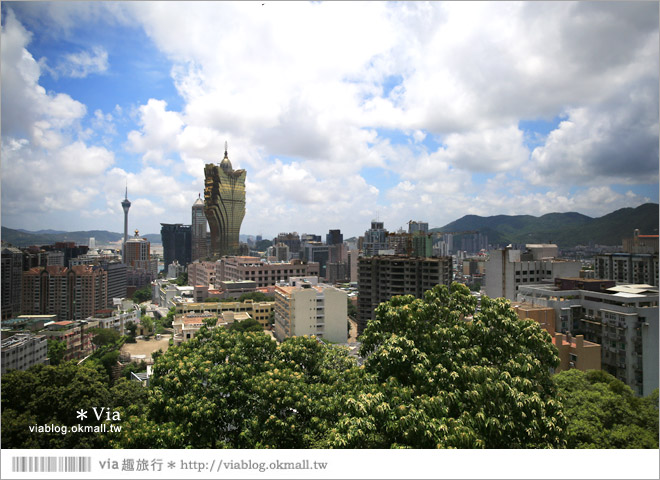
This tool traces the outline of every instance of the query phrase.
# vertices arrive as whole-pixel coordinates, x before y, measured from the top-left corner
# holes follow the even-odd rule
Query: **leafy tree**
[[[101,346],[110,345],[116,343],[121,337],[118,331],[113,329],[103,328],[94,328],[89,330],[94,335],[92,338],[92,343],[97,346]]]
[[[395,297],[377,307],[375,320],[369,322],[362,336],[361,356],[366,357],[365,368],[377,381],[346,402],[347,413],[339,419],[332,444],[339,447],[360,448],[412,447],[417,448],[538,448],[564,446],[565,422],[549,372],[559,361],[548,334],[533,320],[519,320],[507,300],[483,298],[480,313],[475,313],[476,301],[464,285],[454,283],[450,287],[436,286],[419,300],[410,295]]]
[[[67,342],[53,339],[47,339],[47,354],[49,361],[50,365],[59,365],[63,360],[64,356],[66,352],[66,343]]]
[[[351,318],[356,319],[358,314],[358,312],[357,308],[350,299],[347,299],[347,313]]]
[[[246,332],[263,332],[263,328],[261,324],[255,319],[250,318],[245,320],[236,322],[229,324],[226,328],[231,331]]]
[[[99,425],[92,412],[92,407],[113,407],[113,400],[108,387],[108,377],[104,370],[97,368],[95,362],[86,362],[77,366],[75,362],[65,362],[55,366],[37,365],[26,371],[14,370],[2,375],[2,427],[1,432],[3,448],[104,448],[106,437],[97,433],[71,432],[71,427],[75,425]],[[29,432],[30,425],[50,425],[67,426],[68,430],[66,436],[59,433],[44,434]],[[75,413],[79,410],[87,410],[89,414],[86,419],[79,419]]]
[[[648,398],[637,398],[629,387],[608,373],[594,370],[585,372],[574,369],[558,373],[553,378],[561,395],[565,415],[568,421],[567,432],[567,447],[572,448],[653,448],[658,449],[658,392],[657,388]]]
[[[205,300],[205,302],[209,303],[212,302],[220,302],[221,299],[218,297],[207,297]]]
[[[147,332],[152,332],[154,328],[154,319],[151,317],[147,316],[143,316],[140,321],[141,325],[145,328]]]
[[[172,328],[172,323],[175,317],[176,313],[176,309],[175,307],[171,307],[168,311],[167,315],[166,316],[161,323],[165,328]]]
[[[149,301],[152,299],[152,290],[150,284],[140,289],[136,290],[132,298],[135,303],[141,303]]]
[[[146,362],[143,360],[138,363],[133,361],[129,363],[122,367],[121,373],[121,377],[130,380],[131,378],[131,373],[137,373],[146,371],[147,367]]]
[[[125,328],[128,332],[128,336],[127,341],[129,343],[134,343],[136,342],[135,337],[136,337],[137,325],[132,321],[130,321],[126,323]]]
[[[176,280],[174,280],[174,283],[179,286],[186,286],[188,283],[188,274],[187,272],[183,272],[178,276]]]
[[[268,240],[261,240],[261,241],[255,243],[255,249],[260,252],[264,251],[273,244],[272,241]]]
[[[261,292],[252,292],[248,293],[245,293],[240,296],[238,302],[244,302],[247,300],[252,300],[255,302],[266,302],[273,301],[273,298],[268,296]]]
[[[364,382],[364,370],[358,368],[354,360],[348,357],[346,351],[326,345],[313,338],[300,337],[289,339],[279,345],[261,332],[234,332],[221,328],[210,330],[203,328],[193,339],[169,350],[156,360],[146,414],[129,417],[123,424],[122,432],[112,435],[111,446],[126,448],[318,448],[328,446],[327,438],[330,428],[345,407],[340,400]]]

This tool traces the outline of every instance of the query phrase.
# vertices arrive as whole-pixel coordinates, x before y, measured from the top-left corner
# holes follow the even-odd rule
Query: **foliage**
[[[66,342],[64,341],[53,339],[47,339],[47,354],[49,361],[50,365],[59,365],[63,360],[64,356],[66,352]]]
[[[247,300],[252,300],[255,302],[269,302],[273,301],[273,297],[268,297],[265,293],[254,291],[256,292],[251,292],[242,294],[237,301],[241,302],[245,302]]]
[[[141,321],[140,322],[141,324],[147,332],[152,332],[154,328],[154,321],[153,317],[151,317],[144,315],[146,316],[141,317]]]
[[[173,282],[178,286],[186,286],[188,283],[188,273],[186,272],[182,272]]]
[[[2,427],[1,431],[3,448],[101,448],[105,446],[105,436],[97,433],[72,433],[70,430],[73,425],[99,425],[91,411],[92,407],[112,407],[113,399],[107,385],[108,380],[106,372],[96,367],[94,362],[78,365],[74,362],[66,362],[56,366],[37,365],[25,371],[14,370],[2,375]],[[28,428],[32,425],[64,425],[69,428],[66,436],[59,433],[43,434],[32,433]],[[85,419],[77,419],[76,412],[81,409],[88,410],[91,414]]]
[[[121,373],[121,377],[130,380],[131,378],[131,373],[137,373],[146,371],[147,367],[146,362],[143,360],[138,363],[134,361],[131,362],[122,367]]]
[[[245,320],[236,322],[229,324],[226,328],[231,331],[244,332],[262,332],[263,328],[261,324],[255,319],[250,318]]]
[[[140,289],[136,290],[132,298],[135,303],[141,303],[149,301],[152,299],[152,290],[150,284]]]
[[[327,434],[344,408],[342,400],[364,382],[364,370],[359,368],[344,350],[326,345],[313,338],[303,337],[288,339],[279,346],[263,333],[229,331],[223,328],[209,330],[203,327],[193,339],[167,351],[156,360],[146,414],[129,417],[124,423],[122,432],[112,435],[111,446],[126,448],[320,448],[328,447]]]
[[[347,402],[348,412],[339,421],[334,441],[337,446],[356,448],[381,448],[402,447],[425,448],[542,448],[563,446],[565,422],[560,403],[555,400],[555,388],[548,369],[558,365],[558,357],[547,333],[533,320],[520,320],[505,299],[483,299],[480,313],[475,313],[476,301],[465,286],[454,282],[451,287],[437,286],[426,292],[422,300],[409,295],[395,297],[377,307],[375,320],[369,322],[362,336],[361,356],[367,357],[364,368],[376,377],[377,386]]]
[[[207,297],[204,301],[208,303],[216,303],[221,301],[222,300],[218,297]]]
[[[166,328],[172,328],[172,324],[176,314],[176,309],[175,307],[171,307],[168,311],[167,316],[162,319],[161,320],[161,325]]]
[[[89,330],[94,335],[92,339],[92,343],[97,346],[102,346],[106,345],[113,344],[119,340],[121,336],[118,331],[113,329],[103,328],[93,328]]]
[[[554,379],[562,399],[565,414],[568,421],[567,432],[567,447],[572,448],[658,448],[658,389],[646,398],[637,398],[629,387],[608,373],[598,370],[584,372],[573,369],[555,375]]]
[[[347,299],[347,312],[348,316],[354,319],[357,319],[358,312],[357,308],[350,299]]]
[[[260,241],[256,242],[255,247],[256,250],[260,252],[267,250],[267,248],[273,245],[273,241],[264,239]]]

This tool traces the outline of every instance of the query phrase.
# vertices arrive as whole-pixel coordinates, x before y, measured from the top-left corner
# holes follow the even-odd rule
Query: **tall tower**
[[[124,237],[123,242],[122,255],[123,263],[126,263],[126,243],[128,239],[128,213],[131,203],[127,197],[127,187],[126,185],[125,199],[121,203],[124,213]]]
[[[245,214],[245,185],[246,171],[242,169],[233,170],[227,151],[227,144],[225,141],[225,155],[220,165],[210,164],[205,164],[205,205],[204,209],[211,233],[211,255],[216,258],[226,255],[236,255],[238,251],[240,227]]]
[[[208,255],[206,239],[207,231],[207,222],[204,210],[204,202],[200,196],[194,203],[192,207],[192,220],[191,224],[192,228],[192,250],[191,261],[202,259],[205,259]]]

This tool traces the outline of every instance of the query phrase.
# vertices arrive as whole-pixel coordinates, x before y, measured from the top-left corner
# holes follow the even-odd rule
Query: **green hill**
[[[604,245],[621,245],[623,238],[632,237],[634,229],[638,228],[642,234],[658,234],[659,206],[655,203],[648,203],[635,208],[624,208],[598,218],[593,218],[575,212],[561,213],[551,213],[538,217],[527,215],[510,216],[504,215],[485,217],[467,215],[442,227],[432,229],[433,232],[459,232],[478,231],[488,236],[489,244],[555,243],[561,247],[566,248],[593,243]]]
[[[24,230],[16,230],[5,227],[1,227],[1,233],[2,241],[8,242],[15,246],[19,247],[49,245],[59,242],[74,242],[80,245],[87,245],[90,237],[94,237],[97,245],[105,245],[122,240],[123,234],[100,230],[68,232],[53,233],[31,232]],[[146,235],[140,235],[153,243],[161,243],[161,238],[160,234],[150,234]]]

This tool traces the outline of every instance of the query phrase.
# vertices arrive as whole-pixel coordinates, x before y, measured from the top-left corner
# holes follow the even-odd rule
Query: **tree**
[[[261,332],[234,332],[220,327],[209,331],[204,326],[193,339],[165,352],[154,364],[151,389],[145,414],[132,416],[124,420],[122,432],[112,434],[111,446],[129,448],[321,448],[328,445],[328,433],[345,407],[340,400],[364,382],[364,373],[347,354],[347,350],[325,345],[314,338],[300,337],[289,339],[279,345]]]
[[[151,286],[147,285],[141,289],[135,291],[133,295],[132,300],[136,303],[141,303],[149,301],[152,299],[152,293]]]
[[[585,372],[574,369],[558,373],[553,377],[562,399],[565,415],[568,421],[567,432],[567,447],[572,448],[653,448],[658,449],[658,392],[657,388],[649,397],[637,398],[629,387],[608,373],[594,370]]]
[[[53,339],[47,339],[47,353],[50,365],[59,365],[62,361],[66,352],[66,343],[67,342]]]
[[[95,362],[86,362],[77,366],[75,362],[65,362],[55,366],[37,365],[25,371],[14,370],[2,375],[2,405],[1,432],[3,448],[45,448],[49,449],[74,448],[105,448],[105,436],[90,432],[70,432],[73,425],[100,425],[92,412],[92,407],[113,407],[113,400],[108,387],[108,378],[104,370],[97,368]],[[35,425],[54,425],[67,427],[67,434],[40,434],[30,432],[29,427]],[[81,409],[89,412],[88,418],[78,418],[76,414]]]
[[[354,319],[356,319],[358,314],[358,312],[357,308],[353,303],[350,298],[347,298],[347,312],[348,316]]]
[[[425,448],[543,448],[564,446],[565,422],[549,372],[559,361],[548,334],[533,320],[520,320],[505,299],[482,299],[481,312],[475,314],[476,301],[464,285],[454,283],[450,287],[438,286],[426,292],[423,299],[416,299],[411,295],[395,297],[377,307],[375,320],[369,322],[362,336],[361,356],[366,357],[365,369],[377,379],[361,393],[348,400],[346,414],[339,420],[333,442],[335,446],[354,448],[381,448],[402,447]]]
[[[111,345],[117,342],[121,337],[118,331],[113,329],[103,328],[92,328],[89,332],[93,333],[92,342],[94,345],[99,346]]]
[[[141,324],[147,332],[147,335],[148,333],[153,331],[154,327],[154,321],[153,317],[146,316],[142,316],[140,322]]]
[[[246,332],[263,332],[263,326],[255,319],[250,318],[245,320],[236,322],[229,324],[226,328],[231,331]]]
[[[178,276],[176,280],[174,280],[174,283],[179,286],[186,286],[188,283],[188,276],[187,272],[183,272]]]
[[[244,302],[247,300],[252,300],[255,302],[269,302],[273,301],[273,298],[268,296],[261,292],[255,292],[245,293],[240,296],[238,300],[240,302]]]
[[[126,323],[125,328],[128,332],[128,337],[127,342],[130,343],[135,343],[136,332],[137,330],[137,326],[134,321],[130,321]]]

